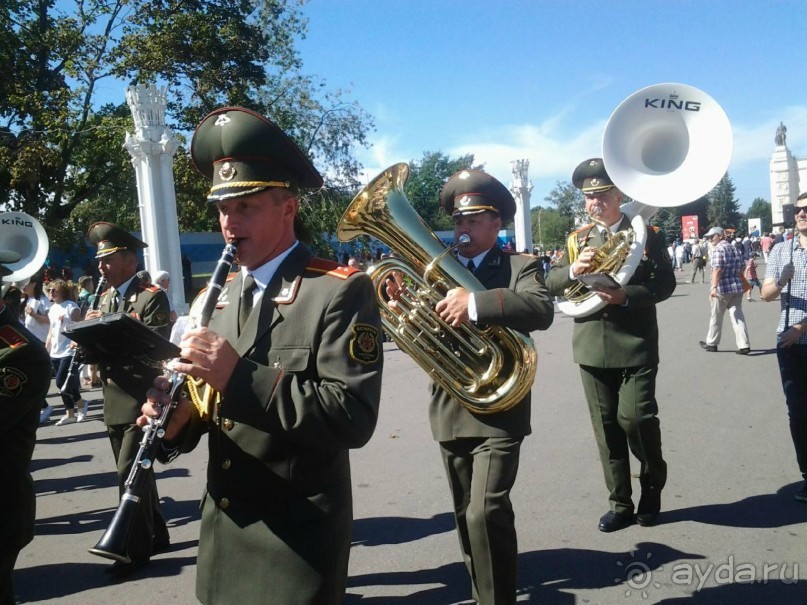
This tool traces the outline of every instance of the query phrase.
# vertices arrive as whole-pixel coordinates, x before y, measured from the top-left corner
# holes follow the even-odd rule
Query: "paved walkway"
[[[752,355],[737,356],[727,317],[719,353],[706,353],[696,343],[705,336],[708,320],[707,285],[680,283],[673,298],[659,306],[662,356],[657,391],[669,477],[658,527],[633,527],[608,535],[597,531],[598,517],[607,510],[607,498],[577,369],[571,360],[571,319],[558,314],[550,331],[534,334],[539,354],[539,373],[533,393],[533,434],[525,441],[520,472],[514,495],[520,544],[519,602],[550,604],[700,603],[797,605],[807,603],[807,514],[807,506],[792,500],[799,481],[773,349],[778,303],[744,303],[751,335]],[[102,536],[117,503],[114,472],[98,401],[94,403],[87,423],[57,427],[51,422],[41,428],[33,466],[38,496],[37,537],[20,555],[16,577],[18,593],[25,603],[96,604],[119,602],[193,604],[199,497],[204,485],[205,453],[202,448],[158,470],[158,485],[171,526],[173,547],[124,585],[110,584],[103,570],[109,563],[86,552]],[[377,432],[366,447],[352,454],[356,521],[346,604],[444,605],[469,602],[470,593],[449,511],[449,497],[438,450],[430,436],[427,419],[427,383],[424,373],[393,345],[388,343],[381,413]],[[100,399],[100,390],[90,390],[87,398]]]

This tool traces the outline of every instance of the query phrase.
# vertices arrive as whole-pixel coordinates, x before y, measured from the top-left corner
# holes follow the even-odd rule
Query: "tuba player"
[[[676,282],[663,234],[648,228],[645,253],[625,287],[603,289],[596,292],[608,305],[590,315],[575,318],[573,341],[574,362],[578,363],[609,495],[609,510],[599,519],[599,530],[607,533],[632,525],[634,518],[629,455],[631,451],[641,463],[639,474],[641,490],[636,519],[641,526],[654,525],[660,510],[661,491],[666,482],[667,468],[662,456],[660,429],[655,391],[658,362],[658,330],[655,305],[671,296]],[[615,232],[630,228],[630,221],[619,211],[623,196],[608,176],[601,157],[583,161],[573,172],[573,184],[584,193],[586,212],[596,221],[572,233],[568,238],[566,254],[547,276],[547,286],[554,295],[561,296],[580,274],[590,271],[596,250]]]

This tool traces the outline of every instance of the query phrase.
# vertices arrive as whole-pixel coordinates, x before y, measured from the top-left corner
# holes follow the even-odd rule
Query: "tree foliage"
[[[564,216],[555,208],[536,207],[531,209],[532,240],[534,245],[538,246],[542,251],[549,250],[553,250],[557,248],[564,248],[567,236],[573,227],[573,223],[568,216]]]
[[[571,183],[558,181],[553,190],[543,199],[548,203],[554,205],[559,215],[569,220],[568,232],[574,226],[587,222],[588,218],[585,211],[585,205],[583,193]]]
[[[757,197],[753,201],[748,211],[746,216],[748,219],[753,218],[761,218],[762,228],[761,226],[762,233],[770,233],[772,230],[772,210],[770,202],[762,198]]]
[[[175,156],[175,177],[180,228],[184,230],[217,229],[215,214],[204,200],[206,185],[193,168],[185,146],[195,125],[210,111],[224,105],[245,105],[276,121],[310,155],[331,188],[356,187],[361,168],[353,153],[357,146],[366,146],[373,119],[357,104],[348,100],[349,91],[328,88],[324,80],[304,74],[296,42],[305,36],[307,24],[299,0],[67,0],[18,0],[4,3],[0,13],[0,70],[9,76],[0,81],[0,205],[9,210],[21,210],[41,219],[55,244],[66,244],[75,232],[83,233],[94,220],[111,220],[130,230],[140,229],[134,174],[127,151],[122,148],[125,132],[133,130],[131,114],[123,98],[123,82],[154,83],[168,88],[167,122],[183,144]],[[109,90],[120,89],[120,101],[109,98]]]
[[[713,189],[708,195],[709,201],[709,206],[707,214],[708,226],[734,227],[739,230],[742,216],[739,210],[739,203],[735,196],[735,186],[727,173]]]
[[[421,160],[411,160],[410,165],[410,175],[404,190],[407,198],[416,211],[432,230],[444,230],[453,228],[450,216],[443,211],[440,205],[439,196],[440,190],[450,177],[461,170],[470,169],[482,169],[482,165],[474,165],[474,156],[470,154],[455,158],[450,158],[441,152],[424,152]]]

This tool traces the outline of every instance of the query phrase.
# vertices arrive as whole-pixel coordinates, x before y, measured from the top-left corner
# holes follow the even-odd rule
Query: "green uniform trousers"
[[[503,605],[515,603],[517,574],[517,541],[510,493],[517,475],[522,438],[470,437],[439,443],[450,486],[463,558],[472,581],[473,598],[481,605]]]
[[[643,490],[661,490],[666,482],[667,468],[662,456],[660,426],[657,416],[658,410],[655,394],[657,366],[643,366],[627,368],[603,368],[581,365],[580,370],[584,390],[596,439],[609,496],[610,510],[619,513],[632,513],[634,509],[631,483],[630,452],[640,461],[640,483]]]

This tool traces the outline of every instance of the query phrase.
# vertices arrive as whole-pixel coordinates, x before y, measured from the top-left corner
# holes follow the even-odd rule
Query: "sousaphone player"
[[[658,364],[658,330],[655,305],[671,296],[677,284],[663,234],[648,228],[644,253],[629,281],[622,287],[601,289],[596,294],[607,304],[592,314],[574,319],[573,351],[574,361],[578,363],[609,495],[609,510],[599,521],[599,531],[611,532],[632,524],[634,520],[630,466],[630,451],[642,463],[639,474],[642,491],[638,506],[639,525],[653,525],[660,510],[661,491],[666,482],[667,470],[662,454],[655,386]],[[572,183],[584,193],[586,211],[596,221],[572,233],[568,239],[566,253],[548,275],[546,282],[551,293],[560,296],[581,274],[589,271],[598,251],[616,231],[631,229],[631,222],[619,211],[623,195],[610,179],[601,158],[592,158],[581,163],[574,171]]]

